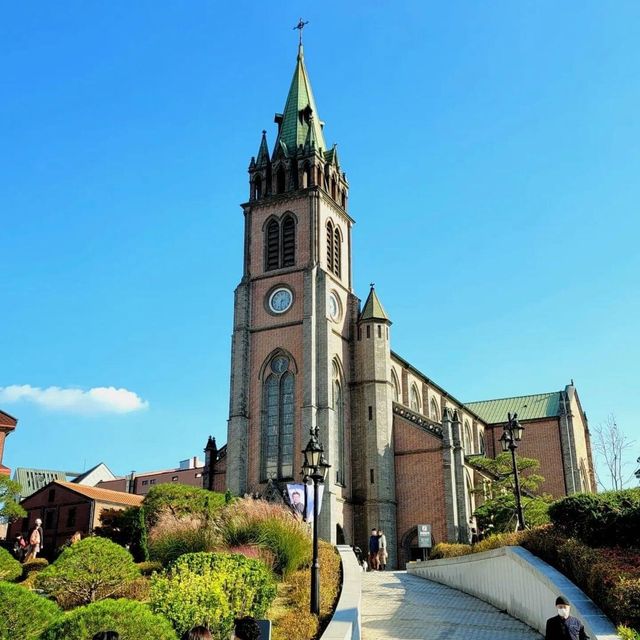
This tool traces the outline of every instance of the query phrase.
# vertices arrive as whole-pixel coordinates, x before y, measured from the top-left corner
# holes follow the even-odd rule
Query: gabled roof
[[[274,158],[281,147],[280,143],[284,144],[284,149],[288,154],[295,153],[299,146],[305,144],[309,136],[309,128],[313,129],[311,136],[316,146],[324,150],[326,146],[323,135],[322,128],[304,61],[302,44],[299,47],[296,66],[283,113],[276,115],[276,122],[280,122],[279,132],[274,149]]]
[[[466,403],[465,406],[474,412],[489,424],[502,424],[507,422],[507,413],[517,413],[518,420],[532,420],[560,416],[560,400],[561,392],[551,392],[547,393],[490,400]]]
[[[70,482],[56,481],[52,484],[57,484],[84,496],[97,501],[129,506],[139,506],[143,500],[143,496],[100,488],[83,485],[78,485]]]
[[[359,320],[382,320],[390,323],[390,321],[380,302],[373,286],[372,285],[370,292],[360,316]]]
[[[72,483],[79,484],[84,484],[94,486],[99,480],[113,480],[117,478],[111,471],[105,463],[101,462],[74,478]],[[106,477],[99,477],[100,473]],[[93,474],[95,478],[89,478]]]

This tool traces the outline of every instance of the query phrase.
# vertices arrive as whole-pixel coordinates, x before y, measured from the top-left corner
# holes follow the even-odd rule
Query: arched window
[[[417,388],[415,384],[411,385],[410,400],[410,407],[413,411],[420,412],[420,401],[418,392]]]
[[[275,480],[292,478],[293,474],[294,396],[294,385],[295,379],[293,373],[289,370],[290,366],[289,357],[278,355],[271,361],[268,375],[263,384],[262,439],[262,480],[274,479]]]
[[[311,171],[310,167],[308,163],[305,163],[303,170],[303,182],[302,186],[303,188],[307,188],[311,186]]]
[[[334,244],[333,240],[334,228],[332,222],[328,221],[326,226],[327,258],[327,267],[329,271],[333,271],[334,253]]]
[[[317,179],[316,184],[320,186],[322,185],[322,176],[323,176],[321,167],[318,167],[317,170]]]
[[[341,277],[341,237],[340,232],[338,227],[336,226],[334,230],[333,253],[333,272],[336,276]]]
[[[432,397],[430,404],[430,416],[432,420],[439,422],[441,418],[439,410],[436,401]]]
[[[400,402],[400,387],[399,382],[394,370],[392,368],[391,373],[392,390],[393,396],[393,400],[396,402]]]
[[[478,451],[481,455],[485,455],[486,450],[485,449],[485,444],[484,431],[480,430],[478,432]]]
[[[260,175],[256,175],[254,181],[254,199],[258,199],[262,197],[262,180]]]
[[[334,200],[336,200],[336,181],[334,176],[331,181],[331,195]]]
[[[280,194],[285,192],[285,173],[284,169],[282,165],[280,165],[277,170],[276,177],[276,193]]]
[[[472,441],[471,427],[469,422],[465,420],[464,423],[464,430],[463,439],[464,453],[467,455],[471,455],[473,452],[472,444],[473,440]]]
[[[295,221],[293,217],[288,214],[284,219],[282,225],[282,267],[294,266],[295,262]]]
[[[341,205],[343,209],[346,209],[346,191],[343,190],[341,196]]]
[[[334,375],[336,376],[333,382],[333,397],[334,427],[335,447],[336,457],[335,461],[336,483],[344,485],[345,483],[345,429],[344,400],[341,382],[338,376],[337,369],[334,363]]]
[[[265,255],[266,255],[265,266],[266,270],[271,270],[279,268],[280,262],[280,228],[279,224],[276,220],[272,220],[267,224]]]

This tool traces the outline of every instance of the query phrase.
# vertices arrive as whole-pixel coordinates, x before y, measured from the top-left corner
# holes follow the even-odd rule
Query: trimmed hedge
[[[12,582],[18,579],[22,574],[22,566],[7,550],[0,546],[0,581]]]
[[[42,632],[60,616],[61,612],[55,603],[35,594],[19,585],[7,583],[0,583],[0,640],[37,640]]]
[[[65,608],[97,601],[112,596],[121,588],[140,574],[129,552],[108,539],[99,537],[88,537],[66,548],[56,561],[39,573],[36,579],[36,585],[52,596]]]
[[[41,640],[86,640],[93,637],[97,632],[107,630],[115,630],[120,636],[120,640],[178,640],[170,623],[161,616],[153,614],[147,605],[124,599],[117,600],[106,600],[80,607],[64,615],[62,619],[51,625],[41,637]]]
[[[180,557],[164,575],[155,574],[151,579],[151,607],[154,612],[161,614],[171,622],[179,635],[196,625],[203,625],[210,628],[215,638],[226,639],[232,630],[234,618],[249,615],[259,618],[264,616],[276,594],[276,585],[272,574],[262,562],[239,555],[220,553],[190,553]]]
[[[639,547],[640,515],[640,488],[606,492],[599,494],[578,494],[566,497],[553,503],[549,510],[550,518],[556,529],[567,537],[576,537],[591,546],[602,547],[613,545]]]

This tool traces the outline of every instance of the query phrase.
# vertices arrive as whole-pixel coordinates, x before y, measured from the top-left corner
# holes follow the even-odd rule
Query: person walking
[[[556,600],[557,615],[547,620],[545,635],[545,640],[589,640],[589,637],[585,631],[583,624],[575,617],[570,615],[570,605],[567,599],[560,595]]]
[[[42,519],[36,519],[34,528],[32,530],[29,536],[29,549],[25,558],[25,562],[36,558],[38,554],[43,548],[43,538]]]
[[[13,549],[16,558],[19,562],[23,562],[25,556],[28,550],[28,544],[25,538],[20,534],[16,538]]]
[[[378,529],[378,536],[379,547],[378,556],[378,570],[385,571],[388,557],[387,544],[386,537],[381,529]]]
[[[371,570],[377,570],[378,566],[379,541],[377,529],[373,527],[369,541],[369,566]]]

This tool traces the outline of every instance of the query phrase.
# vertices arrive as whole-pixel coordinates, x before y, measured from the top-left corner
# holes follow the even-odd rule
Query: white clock
[[[337,321],[340,316],[340,303],[337,296],[334,292],[331,292],[328,299],[329,315],[332,320]]]
[[[285,287],[280,287],[273,291],[269,297],[268,304],[270,310],[274,313],[280,314],[286,312],[291,306],[293,299],[292,291]]]

